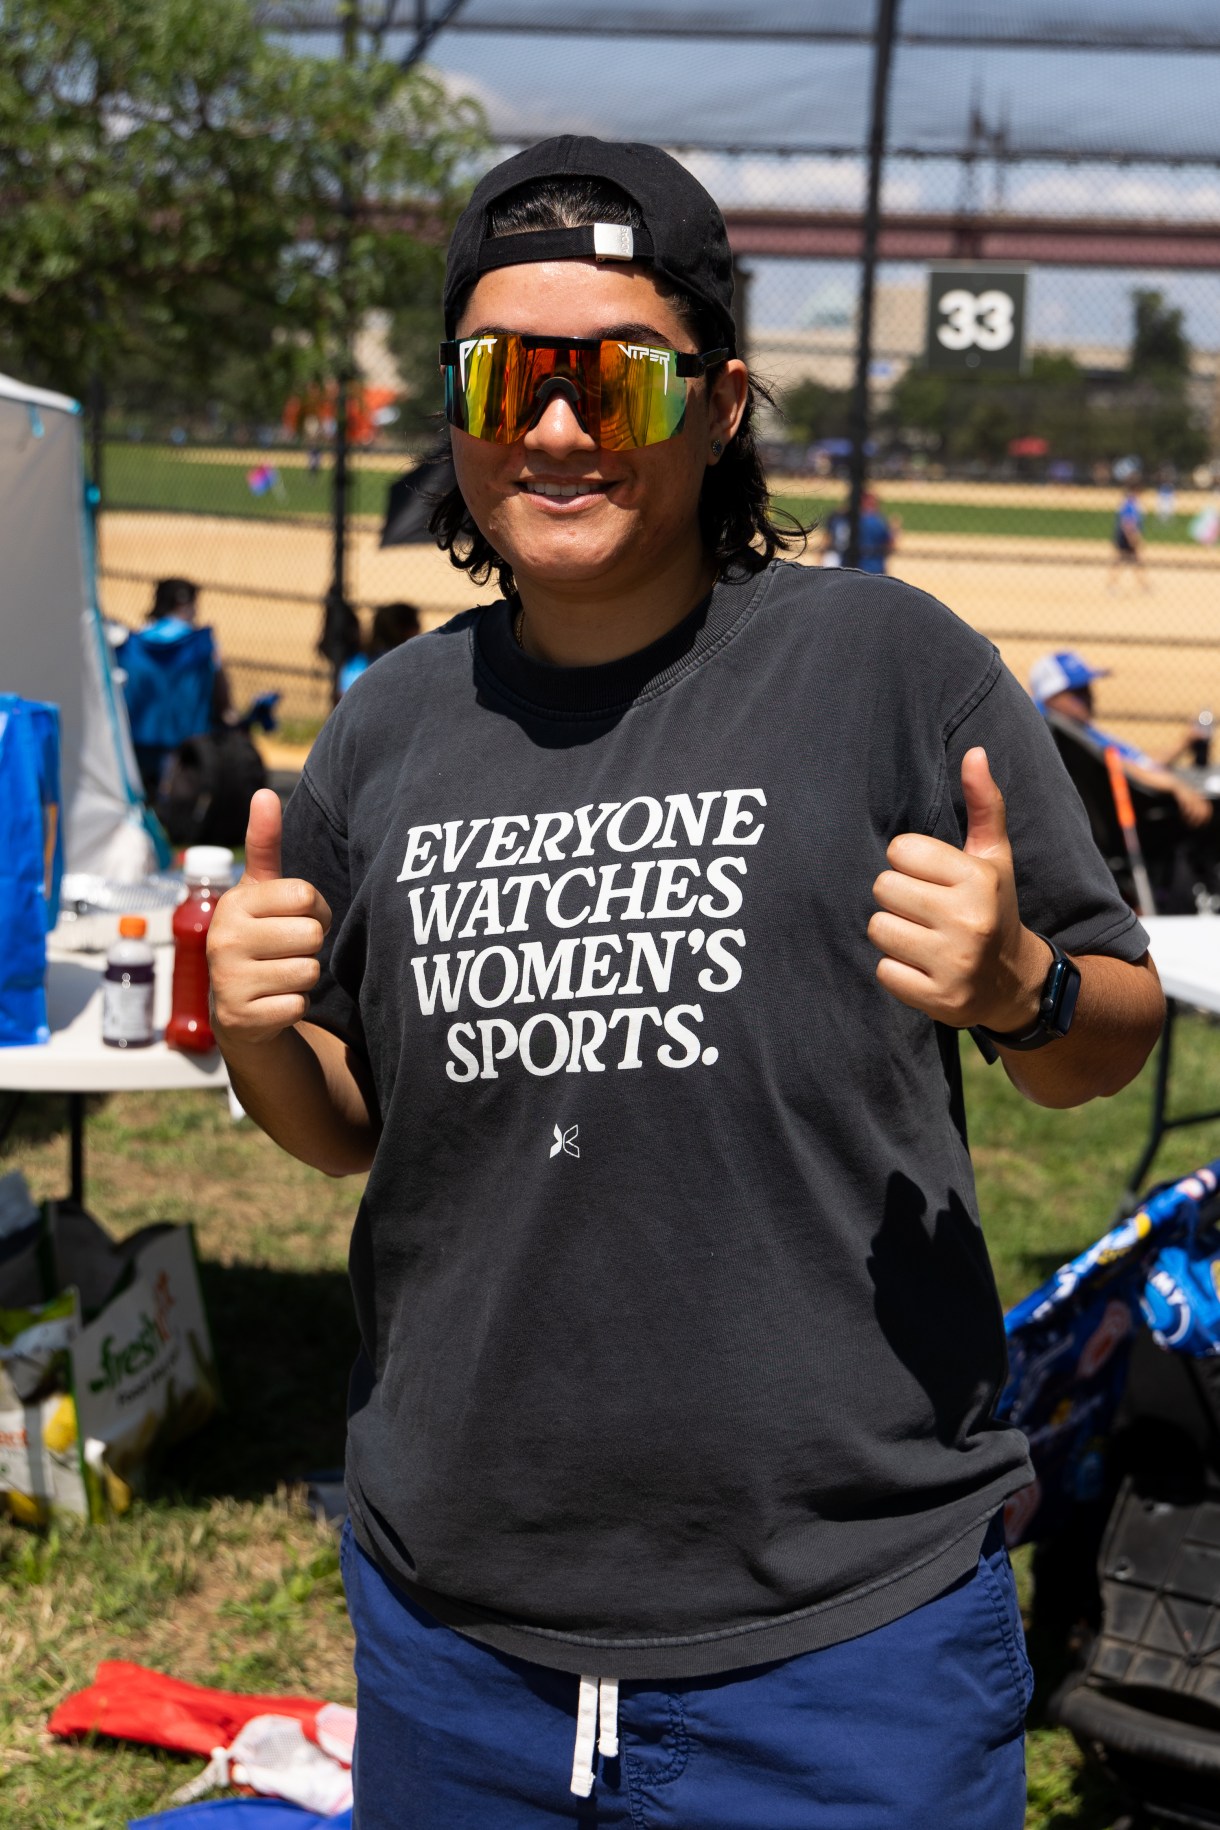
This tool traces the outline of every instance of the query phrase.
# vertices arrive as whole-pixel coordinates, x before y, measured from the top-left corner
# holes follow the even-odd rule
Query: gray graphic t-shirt
[[[1139,959],[1147,938],[1114,889],[1040,715],[985,641],[935,601],[894,580],[776,563],[754,578],[725,582],[659,644],[609,666],[565,670],[533,662],[514,644],[507,604],[468,614],[383,658],[355,684],[323,730],[286,816],[285,870],[318,886],[335,917],[312,1014],[368,1060],[384,1129],[352,1236],[351,1273],[363,1346],[352,1387],[347,1478],[356,1533],[387,1574],[440,1618],[499,1648],[569,1671],[675,1678],[741,1667],[854,1636],[920,1605],[973,1566],[989,1518],[1031,1476],[1022,1437],[991,1418],[1006,1364],[1002,1319],[978,1220],[965,1134],[957,1037],[883,992],[866,930],[888,840],[906,830],[963,843],[960,758],[981,742],[1007,799],[1023,920],[1071,951]]]

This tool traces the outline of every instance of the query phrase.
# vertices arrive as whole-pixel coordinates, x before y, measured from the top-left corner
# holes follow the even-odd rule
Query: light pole
[[[867,475],[867,450],[870,416],[869,387],[872,353],[873,312],[880,213],[880,192],[885,158],[889,81],[899,0],[880,0],[875,37],[866,205],[863,225],[856,360],[850,423],[851,446],[848,543],[843,563],[853,567],[859,565],[861,510]]]

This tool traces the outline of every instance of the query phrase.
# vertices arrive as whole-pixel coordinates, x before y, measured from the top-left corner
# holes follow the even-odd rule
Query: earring
[[[711,449],[713,456],[718,458],[721,454],[723,450],[723,443],[719,439],[715,439],[712,444]]]

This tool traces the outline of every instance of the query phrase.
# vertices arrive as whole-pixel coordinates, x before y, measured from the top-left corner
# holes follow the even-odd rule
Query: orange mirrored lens
[[[508,332],[463,340],[456,345],[457,361],[445,363],[446,417],[474,437],[506,444],[521,438],[562,383],[562,391],[596,445],[610,449],[629,449],[664,441],[680,431],[685,416],[687,381],[677,374],[675,351],[611,340],[589,345],[538,344]]]

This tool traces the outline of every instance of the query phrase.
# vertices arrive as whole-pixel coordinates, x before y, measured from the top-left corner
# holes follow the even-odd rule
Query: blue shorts
[[[595,1755],[592,1794],[581,1798],[570,1791],[581,1679],[490,1650],[440,1623],[389,1583],[345,1527],[341,1562],[356,1642],[358,1694],[354,1830],[816,1830],[1020,1830],[1026,1816],[1023,1723],[1032,1687],[1012,1573],[997,1525],[989,1533],[976,1571],[925,1606],[867,1635],[794,1658],[702,1679],[622,1682],[618,1698],[618,1755]]]

